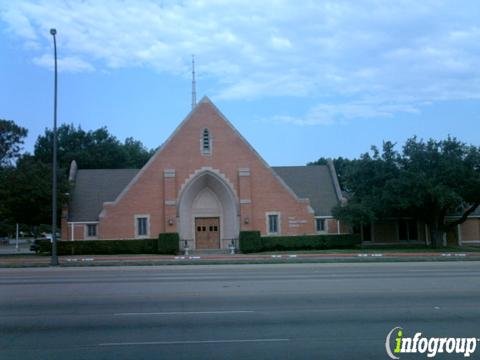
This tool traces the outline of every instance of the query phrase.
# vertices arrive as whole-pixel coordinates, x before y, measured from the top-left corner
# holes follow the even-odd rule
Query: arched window
[[[202,154],[208,155],[211,154],[211,139],[209,130],[206,127],[203,131],[202,135],[201,144]]]

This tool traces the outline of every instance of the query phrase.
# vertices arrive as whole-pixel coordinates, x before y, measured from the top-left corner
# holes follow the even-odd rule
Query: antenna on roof
[[[195,60],[194,56],[196,56],[192,54],[192,109],[195,107],[196,103],[196,89],[195,72]]]

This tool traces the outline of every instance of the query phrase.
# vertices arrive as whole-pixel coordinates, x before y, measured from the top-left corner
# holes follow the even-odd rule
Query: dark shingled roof
[[[312,166],[293,166],[271,167],[296,194],[299,198],[309,198],[310,204],[314,210],[316,216],[330,216],[332,208],[339,203],[330,171],[327,165],[316,165]]]
[[[93,169],[91,170],[78,170],[76,174],[69,211],[69,222],[97,221],[104,202],[113,201],[137,174],[140,169]],[[300,198],[308,198],[316,215],[330,216],[332,207],[338,204],[338,200],[328,166],[320,165],[316,166],[299,166],[271,167],[296,194]]]
[[[113,201],[128,184],[140,170],[138,169],[92,169],[90,170],[78,170],[76,176],[69,209],[69,217],[68,221],[76,222],[87,221],[94,221],[98,220],[98,216],[102,209],[104,202]]]

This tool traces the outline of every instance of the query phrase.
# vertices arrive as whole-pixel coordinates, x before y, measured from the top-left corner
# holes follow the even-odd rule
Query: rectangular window
[[[97,225],[95,224],[87,224],[87,237],[96,237],[97,235]]]
[[[146,217],[137,217],[137,236],[147,236],[148,234],[148,218]]]
[[[279,233],[278,232],[278,215],[276,214],[272,214],[268,215],[268,233],[273,234]]]
[[[201,143],[201,150],[203,155],[210,155],[211,153],[211,138],[210,133],[208,129],[204,129],[202,134]]]
[[[325,222],[326,220],[322,218],[316,218],[315,221],[316,227],[316,231],[319,232],[325,232],[326,230],[325,226]]]

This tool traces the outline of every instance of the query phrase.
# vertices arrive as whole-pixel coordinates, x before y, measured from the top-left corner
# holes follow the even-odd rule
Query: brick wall
[[[239,221],[241,230],[257,229],[266,234],[266,212],[273,211],[280,212],[281,235],[309,234],[314,233],[314,222],[308,201],[298,199],[258,156],[229,124],[208,100],[197,105],[196,109],[181,125],[163,147],[140,172],[135,180],[119,197],[115,203],[106,204],[100,216],[99,238],[108,239],[135,238],[134,214],[150,214],[150,236],[156,236],[161,232],[177,231],[176,218],[177,207],[175,203],[182,188],[194,173],[205,167],[210,168],[221,173],[231,186],[238,200],[244,200],[239,205],[240,212]],[[202,132],[206,127],[210,131],[212,147],[210,155],[203,155],[201,149]],[[169,225],[172,218],[174,223]],[[249,175],[245,175],[248,168]]]

